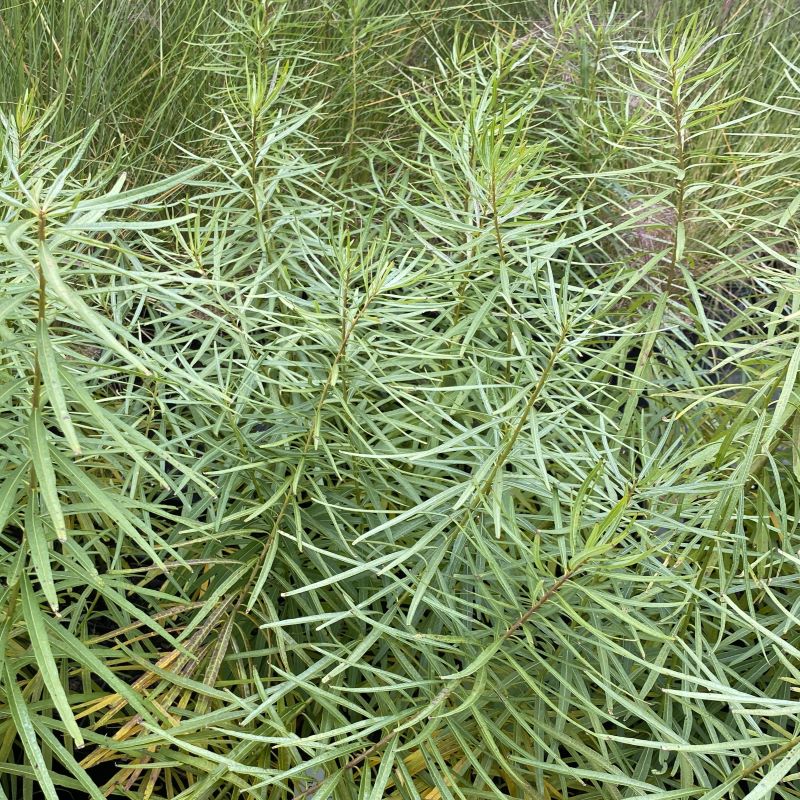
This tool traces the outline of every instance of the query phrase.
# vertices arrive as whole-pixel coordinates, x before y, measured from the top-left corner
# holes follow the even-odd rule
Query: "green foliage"
[[[795,798],[800,777],[800,508],[800,316],[798,270],[800,40],[794,15],[776,3],[509,3],[273,2],[25,0],[0,7],[0,799],[129,797],[137,800],[577,798]]]

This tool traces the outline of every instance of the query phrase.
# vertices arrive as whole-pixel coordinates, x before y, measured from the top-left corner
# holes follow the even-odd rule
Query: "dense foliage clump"
[[[315,798],[756,800],[800,795],[800,383],[800,138],[800,34],[795,11],[776,2],[454,2],[202,0],[19,0],[0,7],[0,799]]]

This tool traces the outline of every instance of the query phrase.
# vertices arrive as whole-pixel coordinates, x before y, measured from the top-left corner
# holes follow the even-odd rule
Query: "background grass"
[[[776,2],[547,3],[431,2],[104,2],[32,0],[0,4],[0,438],[0,798],[467,798],[794,798],[800,782],[798,313],[800,29],[794,7]]]

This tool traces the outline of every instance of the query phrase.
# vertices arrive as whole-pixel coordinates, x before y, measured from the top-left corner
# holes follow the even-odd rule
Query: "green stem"
[[[31,400],[31,418],[40,409],[41,397],[42,376],[38,348],[34,353],[33,382]],[[41,264],[37,264],[38,284],[37,315],[37,329],[42,328],[46,325],[46,280]],[[37,226],[37,237],[39,242],[43,242],[46,235],[46,218],[44,213],[41,209],[38,213]],[[30,467],[29,498],[32,503],[37,487],[37,475],[32,462]]]

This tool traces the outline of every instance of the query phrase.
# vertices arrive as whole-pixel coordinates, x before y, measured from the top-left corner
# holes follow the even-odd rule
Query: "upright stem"
[[[497,246],[498,256],[502,265],[505,266],[506,262],[506,255],[502,240],[502,236],[499,221],[497,198],[497,178],[494,164],[490,179],[489,188],[493,230]],[[511,378],[511,355],[513,351],[513,335],[511,319],[511,310],[509,307],[509,312],[506,318],[506,353],[507,359],[504,371],[504,377],[506,384],[510,384]]]
[[[269,550],[274,539],[278,534],[280,526],[289,508],[292,498],[296,496],[296,488],[305,471],[305,462],[308,455],[316,445],[315,441],[318,429],[319,420],[329,393],[334,385],[340,365],[345,358],[349,341],[357,325],[380,290],[380,283],[376,281],[375,285],[368,293],[348,324],[346,318],[346,307],[342,310],[343,318],[340,344],[336,353],[312,414],[312,419],[303,441],[299,462],[293,481],[284,490],[281,504],[275,516],[271,530],[251,573],[247,583],[240,594],[240,602],[259,578],[260,567]],[[253,603],[247,605],[248,611]],[[347,275],[349,281],[349,268]]]
[[[258,116],[256,112],[251,112],[250,125],[250,156],[249,175],[251,186],[251,200],[254,208],[259,235],[262,237],[262,245],[264,254],[268,257],[270,248],[269,235],[269,230],[271,226],[271,214],[269,205],[263,208],[258,193],[258,149],[260,132]]]
[[[460,320],[463,306],[465,301],[465,295],[468,288],[471,276],[471,266],[474,256],[474,246],[470,243],[480,235],[476,232],[480,229],[482,223],[479,206],[473,202],[473,197],[469,194],[467,194],[465,205],[465,213],[469,214],[472,206],[475,205],[475,231],[467,233],[466,237],[468,246],[466,253],[468,267],[459,284],[456,291],[457,298],[453,316],[453,328],[457,325]],[[471,160],[474,165],[474,154]]]
[[[42,376],[38,348],[34,352],[33,385],[31,399],[31,417],[39,410],[41,402],[41,394]],[[37,328],[43,328],[46,323],[46,281],[42,265],[37,263],[38,283]],[[43,242],[46,235],[46,219],[44,211],[40,210],[38,214],[37,227],[37,237],[39,242]],[[32,499],[37,487],[37,474],[31,463],[29,491]]]
[[[553,350],[516,423],[512,429],[505,443],[488,475],[478,490],[476,497],[485,496],[491,488],[499,470],[503,467],[524,427],[536,402],[539,397],[564,346],[569,329],[565,326]]]
[[[672,87],[676,144],[676,160],[680,175],[675,186],[675,202],[676,220],[667,279],[667,294],[672,296],[678,276],[679,244],[678,230],[684,220],[686,156],[683,134],[684,119],[677,74],[672,73]]]
[[[490,181],[490,200],[492,208],[492,214],[493,228],[498,250],[498,254],[501,262],[505,263],[506,259],[505,252],[502,242],[502,238],[499,224],[497,204],[496,185],[496,178],[493,167],[492,175]]]

